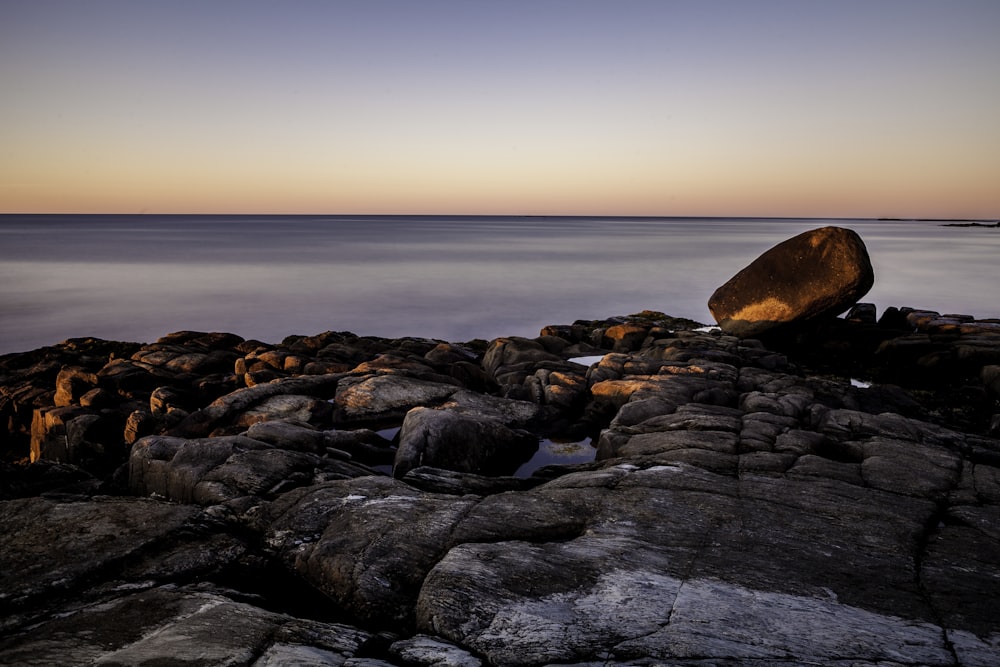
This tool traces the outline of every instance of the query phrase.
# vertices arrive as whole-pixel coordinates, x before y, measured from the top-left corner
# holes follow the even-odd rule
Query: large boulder
[[[865,245],[857,233],[848,229],[830,226],[805,232],[779,244],[764,253],[715,291],[708,302],[709,309],[724,332],[744,338],[754,337],[778,327],[830,315],[836,315],[848,309],[870,290],[874,282],[874,274]]]

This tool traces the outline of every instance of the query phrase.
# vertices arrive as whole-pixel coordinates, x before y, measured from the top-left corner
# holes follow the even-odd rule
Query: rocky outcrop
[[[537,339],[505,338],[487,344],[363,338],[341,333],[291,338],[276,346],[223,335],[182,332],[112,359],[93,352],[116,346],[86,342],[87,354],[59,349],[57,362],[4,360],[3,415],[26,453],[25,410],[38,418],[36,463],[3,463],[0,499],[0,664],[465,665],[994,665],[1000,658],[1000,442],[988,432],[997,404],[994,322],[902,308],[882,315],[860,307],[834,325],[781,349],[716,330],[696,331],[657,315],[548,326]],[[524,462],[538,440],[566,428],[596,445],[595,460],[512,473],[507,453]],[[139,413],[142,432],[126,447],[126,417]],[[61,437],[69,452],[105,451],[105,464],[58,449]],[[83,403],[94,388],[107,392],[105,408]],[[831,371],[867,368],[866,383]]]
[[[844,312],[870,290],[874,281],[874,275],[867,251],[861,238],[852,230],[836,227],[825,227],[806,232],[785,241],[765,252],[714,292],[708,302],[709,309],[721,328],[729,334],[747,338],[755,337],[775,328]]]

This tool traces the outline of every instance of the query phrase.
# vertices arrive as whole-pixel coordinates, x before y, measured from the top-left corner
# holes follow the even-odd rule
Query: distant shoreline
[[[991,223],[976,221],[964,221],[960,222],[943,223],[941,226],[949,227],[969,227],[992,228],[1000,228],[1000,221],[996,221]]]
[[[78,218],[82,219],[107,218],[161,219],[200,218],[243,220],[253,218],[278,219],[369,220],[387,219],[404,220],[558,220],[687,221],[701,220],[794,221],[914,222],[941,223],[941,226],[971,226],[1000,227],[1000,220],[988,218],[932,218],[801,216],[736,216],[714,215],[688,216],[666,215],[518,214],[387,214],[317,213],[152,213],[143,212],[123,213],[0,212],[0,220],[20,218]]]
[[[939,226],[948,227],[970,227],[993,228],[1000,228],[1000,220],[984,219],[920,218],[891,218],[881,217],[873,220],[881,222],[926,222],[939,223]]]

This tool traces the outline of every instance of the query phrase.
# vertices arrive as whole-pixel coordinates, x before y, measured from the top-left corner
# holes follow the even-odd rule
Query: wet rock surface
[[[789,336],[747,340],[654,313],[546,327],[539,337],[460,343],[328,333],[267,344],[227,334],[181,332],[147,345],[81,339],[0,360],[0,409],[6,428],[0,479],[0,665],[382,665],[996,665],[1000,660],[1000,445],[997,437],[1000,321],[898,308],[881,314],[860,306],[842,319]],[[543,437],[588,437],[597,451],[594,461],[549,465],[511,476]]]

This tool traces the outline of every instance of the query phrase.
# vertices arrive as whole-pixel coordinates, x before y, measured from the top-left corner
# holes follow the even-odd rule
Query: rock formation
[[[852,230],[831,226],[804,232],[775,246],[764,253],[715,291],[708,302],[709,309],[724,332],[746,338],[756,337],[775,328],[844,312],[871,289],[875,277],[863,240]]]
[[[1000,444],[992,425],[999,413],[1000,322],[895,308],[878,319],[865,307],[797,347],[782,349],[654,314],[546,327],[541,336],[462,344],[329,333],[268,344],[227,335],[183,332],[144,346],[83,339],[0,360],[0,413],[7,425],[6,460],[0,467],[0,665],[334,665],[343,666],[484,665],[996,665],[1000,659]],[[565,431],[590,435],[598,453],[591,462],[546,466],[516,478],[502,467],[530,441]],[[836,369],[864,370],[865,383],[817,366],[834,352]],[[83,404],[92,391],[105,392],[99,405]]]

